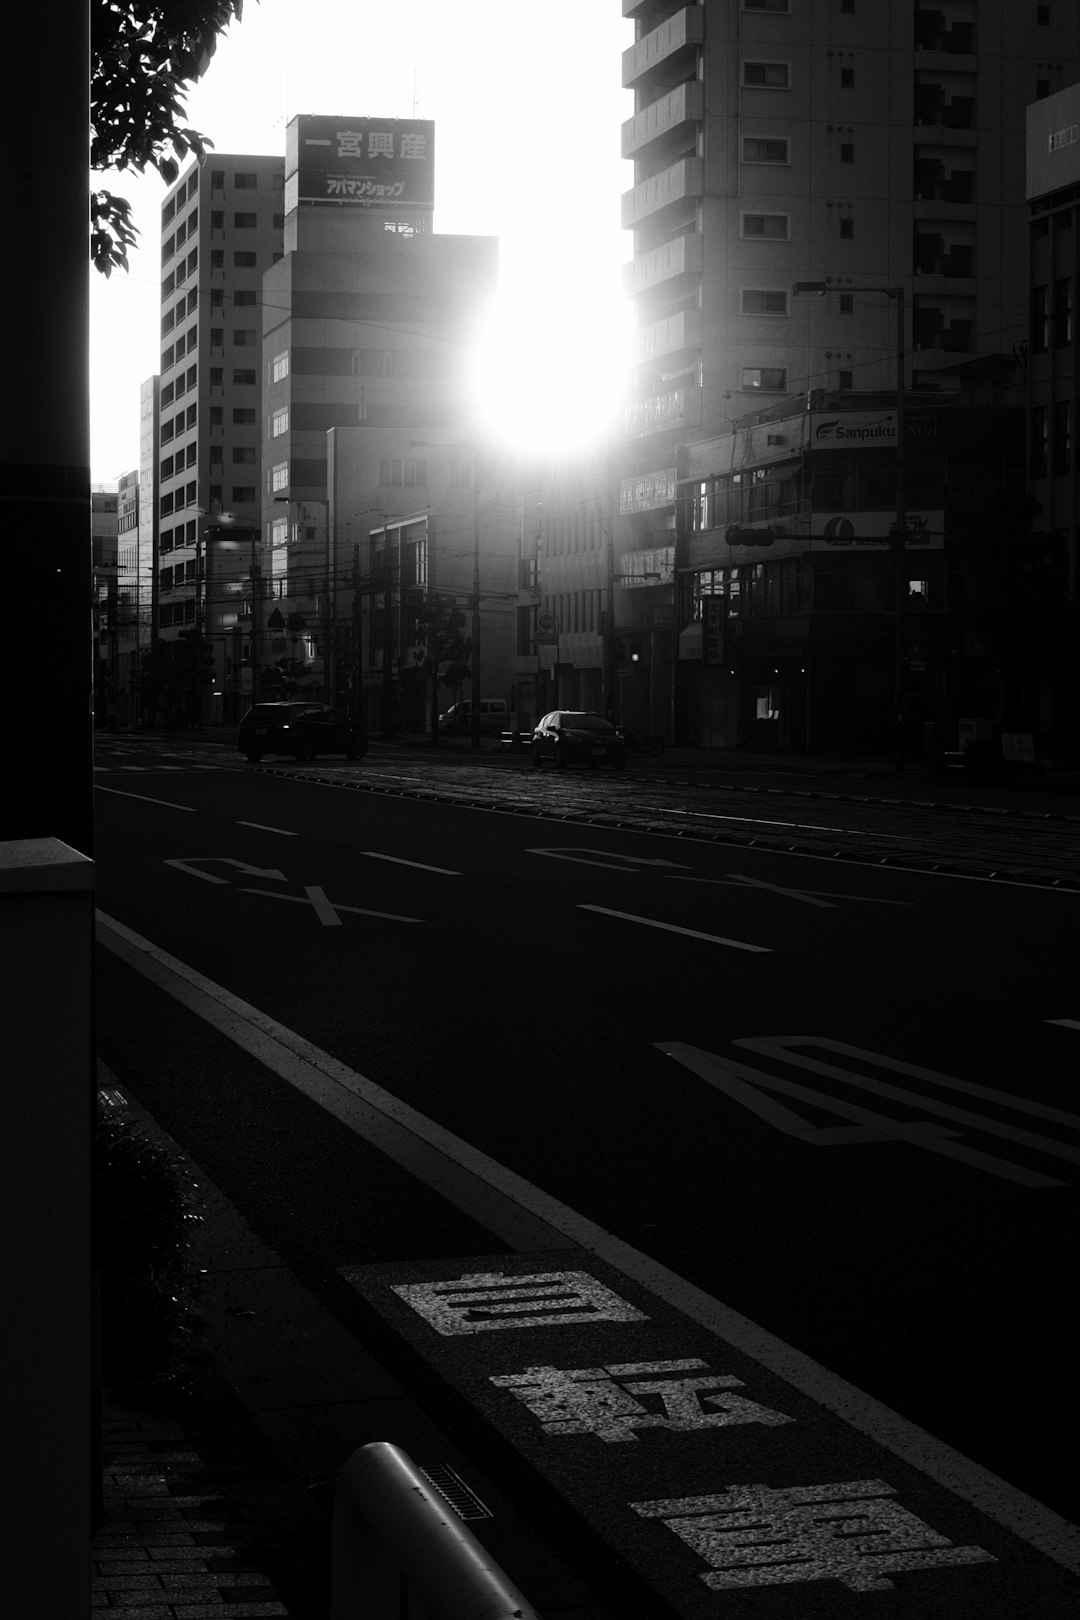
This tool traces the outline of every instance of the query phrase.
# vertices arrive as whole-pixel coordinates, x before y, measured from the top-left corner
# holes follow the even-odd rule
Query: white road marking
[[[1071,1571],[1080,1572],[1080,1530],[1058,1515],[682,1277],[556,1199],[142,937],[99,911],[97,915],[100,943],[452,1203],[517,1250],[552,1250],[574,1243],[632,1279],[727,1344],[735,1346],[896,1457],[972,1505],[1032,1547]]]
[[[245,875],[258,876],[265,879],[283,882],[289,881],[279,869],[258,867],[234,858],[224,857],[167,858],[163,863],[171,866],[212,883],[225,884],[229,880],[203,872],[196,863],[212,862],[216,864],[225,864],[238,870]]]
[[[1045,1020],[1048,1024],[1073,1029],[1080,1029],[1080,1020],[1066,1018]]]
[[[155,804],[165,808],[171,808],[189,813],[196,813],[193,807],[186,806],[167,801],[162,801],[148,796],[105,787],[95,782],[94,787],[99,791]]]
[[[570,846],[565,848],[545,847],[526,848],[525,852],[582,864],[587,864],[620,871],[630,871],[638,867],[678,867],[684,864],[657,858],[648,858],[585,847]],[[595,856],[604,856],[601,860],[591,858]],[[612,865],[613,861],[624,864]]]
[[[293,837],[300,836],[294,831],[275,827],[265,824],[261,824],[243,820],[238,820],[237,825],[249,827],[259,830],[263,830],[278,834],[282,836],[289,836]]]
[[[930,1120],[900,1120],[680,1042],[658,1042],[656,1047],[780,1131],[816,1146],[864,1145],[884,1141],[903,1141],[1026,1187],[1043,1189],[1066,1185],[1059,1180],[965,1146],[953,1139],[962,1134]],[[978,1124],[990,1132],[996,1122],[933,1102],[920,1095],[874,1084],[861,1076],[837,1069],[834,1076],[908,1102],[915,1109]],[[793,1098],[853,1122],[852,1126],[831,1128],[814,1127],[795,1112],[760,1095],[762,1090]],[[1047,1152],[1057,1149],[1058,1156],[1070,1157],[1070,1151],[1024,1131],[1016,1137]],[[1009,1128],[999,1129],[995,1134],[1007,1134]]]
[[[792,1052],[791,1047],[811,1046],[1005,1107],[1074,1130],[1080,1130],[1080,1115],[913,1064],[826,1037],[777,1036],[738,1039],[734,1044],[831,1077],[843,1079],[883,1095],[891,1095],[895,1089],[857,1073]],[[982,1115],[962,1115],[958,1111],[959,1122],[989,1125]],[[1016,1134],[1015,1127],[999,1126],[996,1133],[1022,1140],[1027,1133]],[[902,1101],[916,1098],[915,1093],[899,1091],[895,1093]],[[1045,1139],[1032,1136],[1029,1144],[1043,1148]],[[918,1097],[925,1107],[931,1105],[921,1093]],[[1066,1150],[1061,1156],[1073,1157],[1072,1150]]]
[[[368,857],[445,875],[462,875],[460,872],[424,863],[416,862],[369,850],[364,850],[359,852]]]
[[[707,884],[721,886],[734,886],[738,883],[768,890],[797,899],[813,896],[818,896],[831,902],[851,900],[911,908],[915,903],[881,898],[873,896],[800,889],[789,889],[765,883],[740,874],[732,874],[727,877],[715,879],[672,875],[670,881]]]
[[[578,908],[603,914],[624,920],[753,953],[771,954],[771,948],[763,947],[633,914],[593,904],[580,904]]]
[[[338,913],[343,911],[361,915],[408,923],[420,923],[423,919],[357,907],[337,902],[330,902],[323,889],[318,885],[305,886],[304,896],[284,894],[278,891],[268,891],[245,886],[244,891],[280,900],[311,905],[324,926],[342,926],[342,920]]]

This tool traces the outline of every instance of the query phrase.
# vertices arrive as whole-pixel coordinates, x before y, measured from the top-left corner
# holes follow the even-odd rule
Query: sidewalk
[[[194,1261],[204,1275],[195,1306],[203,1325],[183,1397],[105,1381],[102,1410],[104,1515],[93,1541],[93,1613],[131,1620],[328,1620],[330,1611],[331,1518],[336,1478],[353,1450],[373,1440],[389,1440],[406,1451],[536,1608],[560,1620],[613,1620],[552,1548],[386,1368],[314,1297],[198,1167],[190,1165],[200,1196]],[[98,1064],[103,1107],[119,1108],[173,1154],[181,1151],[107,1067]],[[221,1039],[224,1064],[230,1043]]]

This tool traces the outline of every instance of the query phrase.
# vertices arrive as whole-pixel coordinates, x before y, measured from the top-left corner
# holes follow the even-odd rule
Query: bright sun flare
[[[587,451],[616,430],[625,390],[629,329],[627,306],[612,293],[584,295],[580,284],[573,293],[534,281],[523,286],[519,281],[500,295],[490,320],[479,336],[472,376],[473,401],[479,431],[489,440],[519,452]]]

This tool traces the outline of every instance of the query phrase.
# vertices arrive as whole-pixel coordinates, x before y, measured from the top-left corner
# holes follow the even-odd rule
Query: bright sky
[[[223,37],[207,74],[186,99],[187,120],[225,154],[284,154],[286,121],[299,113],[418,117],[436,122],[436,231],[497,236],[501,239],[499,373],[505,414],[508,378],[520,379],[534,430],[580,407],[585,426],[600,424],[616,387],[626,323],[618,267],[629,255],[629,237],[619,229],[620,194],[632,185],[632,166],[619,158],[621,122],[633,112],[631,95],[621,89],[621,54],[634,35],[615,0],[321,0],[247,0],[243,20]],[[142,245],[130,255],[130,275],[91,273],[91,470],[94,483],[110,482],[138,467],[139,387],[159,366],[159,210],[166,188],[155,172],[94,180],[131,198]]]

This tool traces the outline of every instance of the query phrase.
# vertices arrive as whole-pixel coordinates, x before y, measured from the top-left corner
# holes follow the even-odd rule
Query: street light
[[[851,292],[877,293],[895,301],[897,316],[896,502],[896,519],[893,540],[894,566],[894,773],[903,774],[905,767],[905,675],[904,618],[907,585],[905,551],[907,521],[905,467],[905,294],[903,286],[852,287]],[[843,290],[827,281],[797,281],[792,288],[793,296],[803,295],[824,296],[827,292]]]

